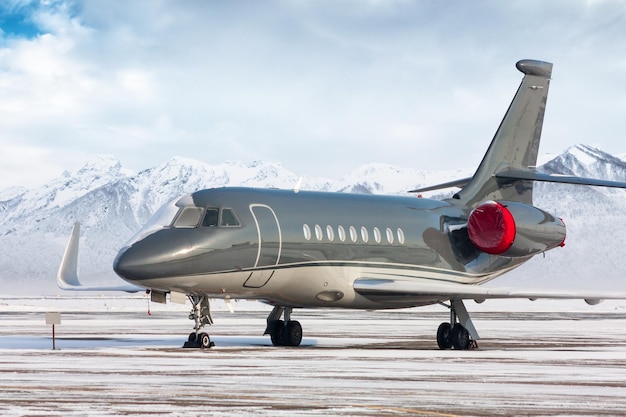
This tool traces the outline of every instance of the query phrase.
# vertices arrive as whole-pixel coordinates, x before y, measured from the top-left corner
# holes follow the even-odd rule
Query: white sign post
[[[61,323],[61,313],[55,312],[48,312],[45,316],[47,326],[48,325],[52,325],[52,334],[53,350],[57,349],[56,348],[55,333],[55,325],[60,325]]]

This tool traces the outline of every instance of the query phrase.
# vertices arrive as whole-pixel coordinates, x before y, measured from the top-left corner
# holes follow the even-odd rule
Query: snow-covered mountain
[[[626,291],[626,207],[626,190],[600,187],[592,187],[547,183],[536,183],[534,187],[534,204],[539,207],[562,218],[567,226],[566,246],[550,251],[544,256],[537,256],[521,267],[498,279],[493,285],[528,286],[547,286],[555,288],[576,288]],[[552,174],[561,174],[626,182],[626,160],[604,152],[596,147],[581,144],[574,146],[540,166],[541,171]]]
[[[247,164],[231,161],[218,165],[209,165],[197,160],[175,157],[158,166],[135,173],[125,169],[112,156],[102,156],[74,172],[65,172],[59,177],[37,189],[11,188],[0,191],[0,280],[6,293],[21,293],[28,291],[35,294],[57,292],[54,279],[72,224],[79,220],[82,224],[81,250],[79,262],[83,280],[93,283],[117,282],[110,265],[118,249],[162,204],[183,194],[209,187],[236,186],[292,188],[300,177],[279,164],[257,161]],[[626,266],[619,265],[626,254],[626,229],[622,213],[626,212],[626,191],[550,184],[536,184],[536,205],[564,218],[568,227],[567,247],[549,252],[544,259],[534,260],[511,274],[506,285],[557,284],[564,286],[590,287],[589,283],[603,282],[602,287],[607,288],[615,281],[626,291]],[[410,189],[470,176],[474,169],[433,172],[395,167],[378,163],[371,163],[359,167],[341,179],[304,177],[301,189],[311,190],[387,194],[404,194]],[[611,155],[591,146],[577,145],[548,160],[541,168],[544,172],[568,174],[626,181],[626,163],[623,158]]]

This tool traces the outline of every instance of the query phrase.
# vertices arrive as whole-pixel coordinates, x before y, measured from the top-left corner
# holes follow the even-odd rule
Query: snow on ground
[[[298,310],[293,315],[304,327],[305,337],[300,348],[275,348],[263,333],[269,306],[250,302],[233,303],[237,312],[230,314],[222,302],[213,306],[215,324],[210,330],[216,347],[205,351],[180,348],[193,324],[187,318],[188,306],[150,304],[151,315],[147,315],[148,301],[142,296],[120,298],[100,297],[0,298],[0,416],[184,416],[207,415],[311,416],[332,415],[358,416],[507,415],[623,415],[626,405],[626,305],[618,302],[589,306],[581,302],[529,301],[467,303],[482,338],[479,351],[437,351],[434,334],[439,323],[447,318],[448,312],[440,306],[392,311]],[[51,330],[44,320],[45,311],[61,311],[63,323],[56,328],[58,350],[52,350]]]

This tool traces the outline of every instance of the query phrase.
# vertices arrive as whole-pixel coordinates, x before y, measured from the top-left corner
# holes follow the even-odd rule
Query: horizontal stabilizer
[[[544,182],[548,182],[568,184],[585,185],[618,188],[626,188],[626,182],[611,181],[606,180],[572,176],[548,174],[527,170],[511,170],[494,174],[497,179],[514,180],[528,180]]]
[[[355,280],[353,285],[356,292],[369,298],[383,297],[388,300],[396,297],[406,300],[414,296],[417,302],[427,300],[434,301],[458,300],[473,299],[479,301],[487,299],[502,299],[506,298],[525,299],[581,299],[589,304],[594,305],[606,299],[612,299],[619,300],[626,299],[626,293],[610,292],[543,290],[524,289],[504,287],[490,287],[461,284],[428,284],[420,281],[365,278]]]
[[[469,178],[465,178],[452,181],[431,186],[423,187],[409,191],[411,193],[425,192],[430,191],[444,189],[454,187],[459,187],[461,188],[471,181],[472,177],[467,177]]]
[[[144,291],[145,288],[140,287],[129,284],[117,286],[82,286],[78,278],[78,274],[77,270],[80,228],[80,223],[76,222],[73,227],[70,238],[61,262],[57,276],[57,284],[60,289],[72,291],[116,291],[135,292]]]
[[[525,180],[545,182],[580,185],[598,186],[614,188],[626,188],[626,182],[613,181],[600,179],[571,176],[555,174],[547,174],[529,170],[510,170],[494,174],[495,178],[502,180],[516,181],[521,180]],[[463,187],[473,178],[469,177],[431,186],[423,187],[409,191],[409,193],[413,193],[424,192],[455,187]]]

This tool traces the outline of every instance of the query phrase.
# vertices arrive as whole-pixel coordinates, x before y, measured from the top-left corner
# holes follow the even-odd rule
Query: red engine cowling
[[[566,234],[565,226],[561,219],[555,217],[533,206],[517,202],[503,202],[487,201],[476,207],[469,215],[467,228],[470,240],[479,250],[491,254],[512,257],[519,257],[528,256],[543,252],[558,246],[563,246]]]

